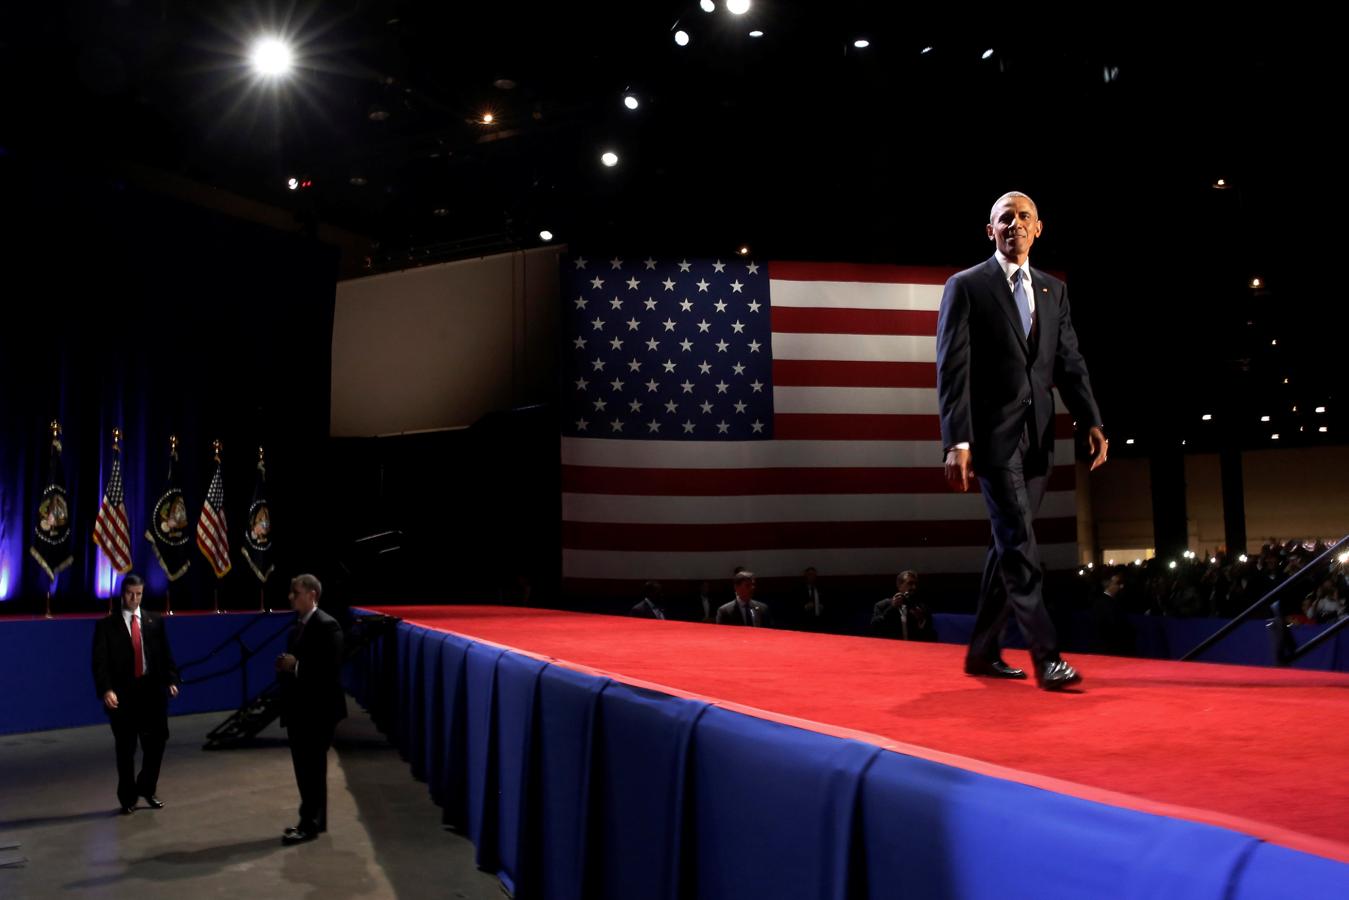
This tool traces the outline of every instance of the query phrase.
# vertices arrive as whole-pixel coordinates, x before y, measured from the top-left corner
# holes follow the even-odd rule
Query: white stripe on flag
[[[889,362],[899,361],[936,363],[936,336],[823,334],[774,332],[772,336],[772,351],[774,359],[811,360],[866,361]]]
[[[823,387],[793,387],[774,387],[774,408],[776,413],[800,413],[937,415],[939,410],[936,388]],[[1060,413],[1068,411],[1058,394],[1054,393],[1055,412]]]
[[[801,281],[770,279],[771,305],[781,307],[805,307],[934,311],[939,309],[943,286],[888,283]]]
[[[983,520],[988,514],[981,494],[850,494],[828,495],[753,495],[728,497],[644,496],[562,493],[562,516],[565,521],[580,522],[648,524],[715,524],[791,522],[910,521]],[[1077,511],[1074,491],[1055,491],[1046,493],[1040,512],[1040,518],[1074,517]]]

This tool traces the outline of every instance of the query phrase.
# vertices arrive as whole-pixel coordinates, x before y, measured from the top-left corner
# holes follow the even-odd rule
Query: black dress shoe
[[[1071,685],[1079,683],[1082,679],[1079,673],[1065,661],[1060,659],[1047,664],[1039,675],[1038,680],[1040,688],[1046,690],[1060,690]]]
[[[988,662],[967,659],[965,665],[965,674],[1007,679],[1026,679],[1026,673],[1021,669],[1011,667],[1000,659]]]
[[[133,814],[135,810],[135,806],[122,806],[119,810],[119,815],[127,816]]]
[[[165,806],[164,802],[155,796],[147,796],[145,799],[148,806],[153,809],[161,809]]]
[[[297,844],[314,840],[318,837],[318,832],[314,830],[308,830],[301,828],[287,828],[283,834],[283,844],[290,845]]]

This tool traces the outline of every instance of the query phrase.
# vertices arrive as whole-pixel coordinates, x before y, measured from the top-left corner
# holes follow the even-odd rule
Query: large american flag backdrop
[[[908,567],[927,573],[980,572],[991,533],[980,494],[952,494],[944,483],[936,390],[935,337],[942,287],[951,270],[871,265],[672,259],[606,259],[578,255],[561,261],[565,374],[561,447],[563,577],[571,583],[638,579],[693,580],[727,578],[735,565],[746,565],[762,577],[796,575],[809,565],[830,576],[890,575]],[[1044,560],[1051,569],[1077,563],[1075,484],[1071,422],[1059,406],[1055,468],[1036,528]]]

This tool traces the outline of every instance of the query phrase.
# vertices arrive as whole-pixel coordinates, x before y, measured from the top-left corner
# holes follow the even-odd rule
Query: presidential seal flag
[[[115,571],[124,574],[132,569],[130,525],[124,499],[124,486],[121,469],[120,443],[121,435],[120,429],[113,429],[113,454],[111,472],[94,525],[93,543],[102,549]]]
[[[265,466],[263,448],[259,447],[255,490],[249,507],[244,534],[242,552],[250,567],[259,581],[265,583],[274,569],[271,559],[272,541],[270,535],[270,510],[266,497]]]
[[[65,485],[62,462],[61,427],[54,421],[50,425],[51,435],[48,477],[39,499],[31,555],[52,581],[73,562],[69,501]]]
[[[176,581],[190,569],[187,505],[182,490],[177,484],[174,469],[178,459],[178,439],[176,435],[170,437],[170,461],[166,486],[156,501],[145,536],[152,544],[157,559],[170,581]]]
[[[217,439],[214,443],[215,470],[209,485],[196,531],[197,546],[210,563],[217,578],[222,578],[231,570],[231,565],[225,510],[220,452],[221,443]]]

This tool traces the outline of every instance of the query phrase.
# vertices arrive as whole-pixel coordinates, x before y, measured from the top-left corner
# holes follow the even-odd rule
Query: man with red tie
[[[97,693],[105,708],[114,735],[118,774],[117,794],[123,816],[134,812],[139,797],[144,797],[149,807],[157,810],[165,805],[155,794],[167,737],[167,701],[179,694],[179,674],[170,649],[162,620],[141,608],[145,582],[137,574],[128,574],[122,582],[120,608],[97,623],[93,639],[92,666]],[[142,766],[139,776],[135,772],[135,755],[138,741],[142,751]]]

